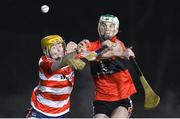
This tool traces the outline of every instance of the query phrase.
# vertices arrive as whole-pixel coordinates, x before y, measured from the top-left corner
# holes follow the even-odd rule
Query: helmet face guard
[[[99,20],[98,27],[98,32],[101,39],[104,40],[110,39],[115,36],[118,32],[119,28],[119,21],[117,17],[113,15],[102,15]]]

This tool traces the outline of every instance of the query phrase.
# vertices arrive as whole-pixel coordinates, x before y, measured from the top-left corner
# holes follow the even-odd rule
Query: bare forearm
[[[102,58],[106,58],[115,57],[123,57],[123,52],[122,48],[118,45],[112,45],[107,52],[105,52],[102,56]]]

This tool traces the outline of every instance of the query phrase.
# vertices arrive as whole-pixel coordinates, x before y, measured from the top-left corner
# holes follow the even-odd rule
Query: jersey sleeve
[[[95,51],[99,48],[99,44],[100,45],[98,41],[93,41],[95,42],[90,42],[88,45],[88,46],[87,50],[90,51]]]

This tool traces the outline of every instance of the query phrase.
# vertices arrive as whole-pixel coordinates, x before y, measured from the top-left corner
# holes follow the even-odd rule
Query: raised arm
[[[84,68],[85,64],[82,60],[76,58],[77,54],[78,56],[77,49],[77,44],[71,41],[71,42],[68,43],[66,47],[66,55],[65,55],[57,60],[57,61],[52,64],[52,71],[54,71],[67,65],[71,66],[72,67],[73,67],[78,70],[78,69],[80,70]]]
[[[135,57],[135,55],[131,48],[124,48],[126,47],[123,48],[120,44],[116,42],[116,43],[109,41],[111,40],[107,40],[103,42],[102,45],[103,47],[104,45],[109,47],[109,50],[102,55],[102,58],[104,58],[117,57],[129,59],[130,56]]]

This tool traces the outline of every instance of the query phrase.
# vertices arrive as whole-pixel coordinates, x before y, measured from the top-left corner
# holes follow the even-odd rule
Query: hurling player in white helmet
[[[131,76],[126,65],[125,61],[129,59],[130,56],[135,57],[134,53],[133,52],[130,48],[126,48],[123,42],[117,38],[117,34],[119,29],[119,21],[117,17],[116,16],[107,14],[108,15],[102,15],[99,20],[98,27],[99,39],[95,40],[96,41],[91,42],[88,40],[82,40],[78,45],[79,48],[82,48],[82,50],[89,51],[97,51],[101,48],[105,46],[109,49],[101,55],[102,56],[98,57],[92,61],[90,61],[91,67],[91,71],[95,84],[95,99],[93,104],[94,108],[94,117],[97,118],[129,118],[133,109],[132,104],[131,96],[136,93],[136,89]]]
[[[111,37],[113,37],[118,33],[119,27],[119,22],[118,18],[112,15],[103,15],[102,17],[101,15],[98,25],[98,32],[101,39],[102,40],[109,40],[113,38]]]

